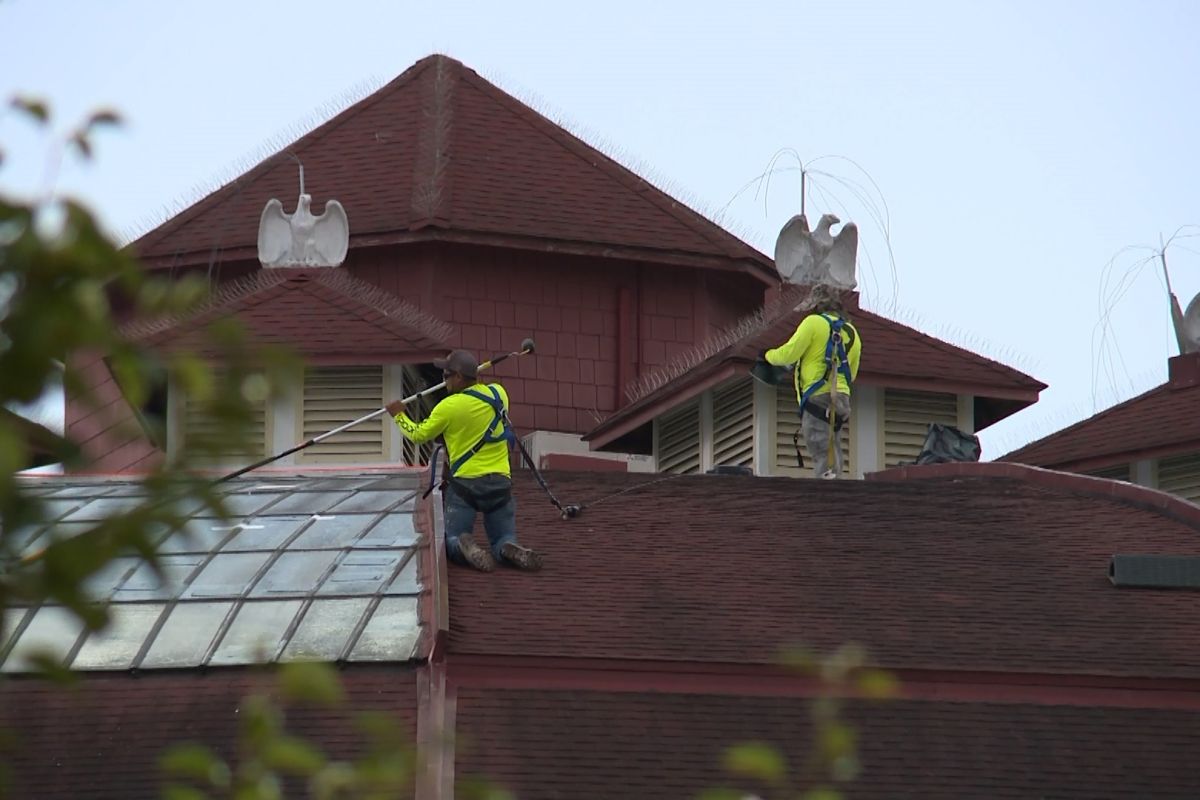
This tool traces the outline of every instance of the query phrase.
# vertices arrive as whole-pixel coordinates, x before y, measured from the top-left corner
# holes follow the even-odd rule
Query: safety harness
[[[847,355],[847,348],[853,346],[856,336],[854,326],[848,326],[845,319],[822,313],[818,315],[830,325],[830,334],[826,344],[824,358],[825,368],[821,377],[802,392],[799,402],[799,412],[801,416],[807,412],[829,425],[834,410],[832,404],[823,410],[809,402],[818,389],[836,378],[834,372],[843,377],[849,390],[853,380]],[[803,458],[799,441],[801,431],[798,429],[792,434],[800,469],[804,467]],[[835,416],[833,426],[835,434],[839,432],[848,418]],[[843,341],[842,330],[846,331],[849,341]]]
[[[463,389],[461,393],[476,398],[491,407],[494,416],[487,426],[481,439],[467,451],[448,464],[442,483],[453,483],[453,478],[466,462],[488,444],[503,442],[513,443],[517,441],[502,400],[496,388],[490,385],[485,385],[488,395],[474,388]],[[437,484],[437,466],[443,446],[439,444],[431,458],[430,484],[423,496],[428,496]],[[499,424],[500,433],[494,432]]]

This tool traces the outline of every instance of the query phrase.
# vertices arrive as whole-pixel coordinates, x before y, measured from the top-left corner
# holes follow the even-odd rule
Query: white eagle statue
[[[805,215],[796,215],[784,225],[777,239],[775,250],[775,263],[778,271],[786,282],[802,285],[826,284],[842,289],[854,289],[856,285],[856,264],[858,233],[855,223],[846,223],[835,237],[830,232],[832,225],[840,223],[839,217],[826,213],[820,219],[816,229],[810,232]]]
[[[299,196],[296,212],[290,214],[284,213],[281,201],[273,198],[268,201],[261,215],[258,239],[258,258],[264,267],[335,267],[341,265],[347,255],[349,231],[348,218],[342,205],[336,200],[329,200],[322,215],[314,216],[310,210],[311,196],[302,192]]]

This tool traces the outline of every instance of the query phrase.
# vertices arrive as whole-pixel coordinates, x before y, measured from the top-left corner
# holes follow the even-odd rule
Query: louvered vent
[[[329,431],[383,406],[383,366],[358,366],[310,367],[305,372],[302,413],[302,435],[305,440]],[[376,418],[334,436],[301,452],[302,460],[307,463],[362,463],[385,461],[383,429],[385,415]]]
[[[1200,558],[1187,556],[1143,555],[1114,555],[1109,564],[1109,578],[1114,585],[1120,587],[1159,589],[1200,589]]]
[[[954,394],[921,392],[886,389],[884,393],[884,466],[889,467],[914,462],[922,450],[930,422],[952,426],[958,426],[957,398]]]
[[[1200,454],[1193,454],[1184,456],[1164,459],[1159,462],[1158,471],[1158,488],[1162,491],[1170,493],[1196,503],[1200,503]]]
[[[700,418],[698,401],[693,401],[682,408],[660,418],[657,457],[658,471],[663,472],[687,474],[699,472],[701,463],[700,440]]]
[[[403,463],[412,466],[428,464],[436,445],[433,441],[418,445],[403,437]],[[405,365],[402,369],[403,396],[408,397],[427,388],[418,368],[412,365]],[[426,395],[408,404],[408,414],[417,421],[427,418],[436,402],[433,395]],[[386,424],[392,424],[389,417]]]
[[[754,447],[753,385],[750,378],[743,378],[724,385],[713,392],[713,466],[730,465],[752,466]]]
[[[265,403],[259,403],[252,408],[252,417],[248,429],[232,437],[224,424],[206,413],[197,399],[184,395],[182,405],[182,429],[184,448],[188,449],[194,462],[207,464],[230,463],[248,458],[260,458],[266,455],[266,416]],[[213,385],[219,385],[223,380],[223,373],[213,370]],[[217,455],[211,448],[219,443],[221,454]],[[209,452],[202,454],[198,451],[201,446]]]
[[[1084,474],[1094,477],[1125,481],[1127,482],[1131,480],[1131,465],[1127,464],[1123,464],[1085,472]]]
[[[803,469],[799,467],[793,436],[801,427],[801,418],[798,412],[798,402],[794,387],[789,385],[776,387],[776,444],[775,475],[794,477],[813,477],[813,465],[811,456],[807,451],[801,434],[799,442],[806,461]],[[853,420],[848,426],[844,426],[840,434],[840,444],[842,452],[843,476],[852,476],[853,472],[850,458],[851,438],[853,427]]]

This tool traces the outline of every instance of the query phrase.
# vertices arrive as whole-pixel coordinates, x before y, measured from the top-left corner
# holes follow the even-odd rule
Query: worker
[[[841,447],[837,440],[840,429],[849,419],[851,410],[850,393],[858,372],[862,343],[844,308],[840,290],[818,283],[809,296],[810,313],[803,318],[789,340],[779,347],[765,351],[762,358],[770,364],[777,366],[794,365],[794,384],[801,417],[801,431],[817,478],[837,478],[842,472]],[[832,408],[834,426],[830,425]],[[831,448],[834,462],[830,463]]]
[[[483,384],[478,381],[478,363],[471,351],[454,350],[444,359],[435,360],[434,365],[442,370],[448,396],[437,403],[425,420],[419,423],[410,418],[402,400],[391,401],[386,407],[405,437],[418,444],[429,441],[440,435],[444,438],[449,460],[443,491],[443,499],[446,551],[452,561],[490,573],[498,561],[520,569],[534,571],[542,567],[541,555],[517,543],[509,454],[509,444],[515,439],[507,416],[508,395],[499,383]],[[482,513],[491,550],[481,548],[474,539],[473,530],[477,513]]]

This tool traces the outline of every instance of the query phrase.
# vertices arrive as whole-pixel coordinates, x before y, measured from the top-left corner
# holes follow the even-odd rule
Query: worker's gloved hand
[[[388,414],[394,417],[405,412],[406,408],[405,403],[401,400],[395,400],[390,402],[385,406]]]

